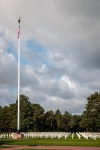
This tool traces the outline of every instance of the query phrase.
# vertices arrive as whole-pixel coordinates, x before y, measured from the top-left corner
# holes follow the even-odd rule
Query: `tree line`
[[[46,112],[45,111],[43,107],[39,104],[35,104],[31,103],[28,97],[24,95],[20,95],[20,123],[21,131],[26,132],[32,131],[33,132],[38,131],[43,132],[47,131],[46,132],[50,131],[52,132],[56,131],[56,132],[60,131],[69,132],[80,132],[89,131],[96,132],[100,132],[100,94],[99,92],[95,92],[95,93],[90,95],[87,99],[87,104],[85,105],[85,109],[83,113],[80,115],[74,115],[70,114],[67,110],[63,115],[58,108],[55,112],[51,110]],[[17,106],[18,100],[16,100],[16,103],[11,104],[8,106],[0,107],[0,132],[16,132],[17,124]]]

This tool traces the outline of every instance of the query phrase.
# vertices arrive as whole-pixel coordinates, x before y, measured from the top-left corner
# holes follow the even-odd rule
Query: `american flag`
[[[19,25],[18,32],[18,39],[20,36],[20,27]]]

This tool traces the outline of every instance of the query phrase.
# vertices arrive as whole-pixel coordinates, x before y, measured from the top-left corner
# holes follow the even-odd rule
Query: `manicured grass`
[[[77,135],[75,135],[73,140],[70,135],[67,139],[62,138],[58,139],[56,138],[50,139],[52,138],[44,138],[30,139],[32,138],[28,139],[23,139],[19,140],[18,138],[18,140],[8,139],[1,139],[0,141],[0,145],[24,145],[35,146],[39,145],[40,146],[93,146],[100,147],[100,139],[95,140],[91,139],[88,139],[88,140],[84,138],[78,139]]]

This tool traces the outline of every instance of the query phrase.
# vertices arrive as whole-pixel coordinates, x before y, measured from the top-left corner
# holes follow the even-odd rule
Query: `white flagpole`
[[[17,132],[20,133],[20,26],[21,18],[19,18],[18,21],[18,26],[19,24],[18,31],[18,109],[17,122]]]

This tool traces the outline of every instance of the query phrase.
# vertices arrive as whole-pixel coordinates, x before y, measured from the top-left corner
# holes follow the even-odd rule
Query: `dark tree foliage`
[[[6,106],[2,109],[1,120],[0,119],[1,124],[1,131],[10,132],[10,128],[11,118],[10,119],[11,116],[10,111],[10,107]]]
[[[0,131],[1,133],[2,123],[2,107],[0,105]]]
[[[54,131],[54,127],[55,129],[54,124],[55,126],[54,121],[55,123],[54,113],[51,109],[50,111],[47,111],[44,116],[45,120],[45,131]]]
[[[87,103],[85,107],[85,111],[83,112],[81,125],[85,130],[90,131],[98,131],[99,133],[100,129],[100,94],[99,92],[95,92],[95,93],[90,95],[87,99]]]
[[[33,131],[33,114],[34,112],[32,108],[31,101],[30,103],[29,98],[24,95],[21,95],[20,98],[20,118],[21,122],[20,120],[21,131],[29,131],[31,128]]]
[[[87,99],[87,104],[85,105],[85,109],[82,115],[73,115],[66,111],[65,112],[63,115],[58,108],[55,112],[51,110],[46,112],[45,111],[43,107],[38,104],[34,104],[30,102],[28,97],[24,95],[20,95],[20,130],[24,132],[35,131],[60,131],[71,132],[90,131],[96,131],[100,132],[100,93],[96,92],[95,93],[90,95]],[[0,132],[13,132],[17,131],[17,104],[18,100],[16,100],[16,103],[11,104],[8,106],[0,107]]]
[[[10,126],[10,131],[16,131],[17,119],[17,106],[15,102],[14,104],[10,104],[9,107],[10,121],[10,125],[9,128]]]
[[[31,104],[33,112],[33,130],[36,131],[43,131],[44,127],[44,108],[38,104]]]
[[[65,131],[70,132],[70,124],[72,117],[72,116],[69,112],[65,111],[65,112],[62,116],[62,131]]]
[[[57,131],[61,131],[62,125],[62,115],[59,109],[57,109],[55,113],[55,117],[57,129]]]
[[[74,115],[71,117],[70,124],[70,131],[73,132],[80,132],[81,130],[80,126],[81,116],[79,115]]]

